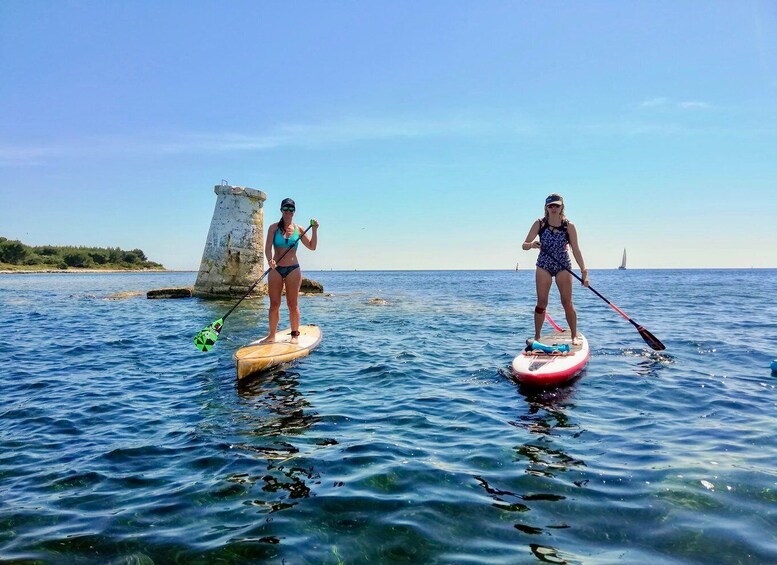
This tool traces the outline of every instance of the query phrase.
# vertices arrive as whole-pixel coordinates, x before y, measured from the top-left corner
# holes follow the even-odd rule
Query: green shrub
[[[60,255],[60,251],[57,247],[46,245],[34,248],[35,251],[38,255],[46,257],[52,257]]]
[[[91,257],[95,264],[100,265],[106,265],[109,261],[109,253],[105,251],[91,251],[87,254]]]
[[[123,258],[124,252],[120,248],[116,247],[116,248],[108,248],[109,254],[109,262],[115,264],[121,263]]]
[[[94,262],[90,256],[84,251],[67,252],[64,256],[64,261],[68,266],[80,268],[86,268],[94,266]]]
[[[28,247],[17,240],[6,240],[1,242],[0,243],[0,262],[4,262],[12,264],[21,264],[27,256],[29,252],[29,247]]]
[[[135,265],[141,262],[141,258],[133,251],[128,251],[123,253],[122,261],[130,265]]]
[[[34,253],[31,253],[24,259],[23,264],[26,265],[41,265],[47,263],[46,259]]]
[[[145,254],[142,250],[138,249],[134,249],[130,251],[133,253],[138,257],[141,262],[144,262],[148,260],[147,256]]]

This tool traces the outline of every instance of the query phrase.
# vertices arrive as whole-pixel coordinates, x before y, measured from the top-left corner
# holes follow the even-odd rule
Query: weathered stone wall
[[[246,187],[237,187],[224,184],[215,186],[214,192],[218,195],[204,250],[199,271],[193,291],[194,296],[207,297],[242,296],[260,278],[264,271],[263,204],[267,197],[264,192]],[[254,289],[254,293],[259,294],[264,291],[265,286],[260,284]]]

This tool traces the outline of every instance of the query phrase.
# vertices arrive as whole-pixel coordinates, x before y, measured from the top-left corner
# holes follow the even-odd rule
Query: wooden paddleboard
[[[547,345],[558,345],[567,344],[571,347],[569,353],[557,354],[550,354],[534,351],[524,351],[514,359],[511,365],[512,374],[517,381],[531,386],[554,386],[571,379],[579,374],[587,365],[590,355],[588,342],[583,334],[578,332],[579,344],[573,345],[569,329],[560,332],[556,331],[552,333],[541,336],[540,343]]]
[[[320,342],[322,338],[321,328],[315,325],[305,325],[299,327],[300,335],[296,344],[290,343],[291,337],[291,328],[276,333],[275,343],[260,343],[261,339],[240,348],[234,353],[233,358],[235,362],[237,376],[239,380],[253,374],[271,369],[280,365],[308,355]]]

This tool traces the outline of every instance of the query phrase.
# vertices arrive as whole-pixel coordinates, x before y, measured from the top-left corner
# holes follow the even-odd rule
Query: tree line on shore
[[[161,264],[150,261],[142,250],[138,249],[128,250],[123,250],[117,247],[55,246],[51,245],[35,246],[28,246],[18,240],[12,240],[0,236],[0,266],[4,264],[16,267],[27,267],[31,269],[50,268],[62,269],[75,268],[102,269],[164,269]]]

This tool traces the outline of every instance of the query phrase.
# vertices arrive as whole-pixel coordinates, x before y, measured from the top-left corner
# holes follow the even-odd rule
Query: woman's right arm
[[[265,257],[270,268],[274,268],[274,264],[275,262],[272,255],[273,249],[273,242],[275,233],[277,230],[277,223],[275,223],[270,225],[268,229],[267,236],[265,242]]]
[[[528,250],[534,248],[540,249],[540,242],[535,240],[539,232],[540,223],[537,219],[533,224],[527,235],[522,247],[523,250]]]

